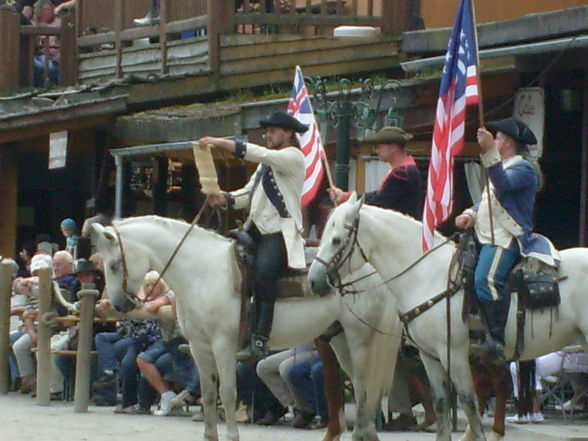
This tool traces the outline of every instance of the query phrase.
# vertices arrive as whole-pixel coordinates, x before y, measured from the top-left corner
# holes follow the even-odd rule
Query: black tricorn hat
[[[74,273],[74,274],[78,274],[82,272],[96,272],[98,271],[95,265],[91,261],[87,259],[82,258],[77,260],[76,267]]]
[[[529,127],[524,122],[512,117],[501,120],[487,123],[487,127],[493,130],[501,132],[513,138],[516,142],[528,145],[533,145],[538,143],[535,135]]]
[[[277,127],[293,131],[297,133],[303,133],[307,131],[308,127],[300,122],[295,118],[285,112],[274,112],[268,119],[260,121],[260,126],[265,128],[266,127]]]

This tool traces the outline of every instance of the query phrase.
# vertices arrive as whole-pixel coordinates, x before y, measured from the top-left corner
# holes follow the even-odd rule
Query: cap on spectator
[[[93,262],[87,259],[77,259],[76,267],[74,273],[74,274],[78,274],[82,272],[97,272],[97,269]]]
[[[77,226],[75,221],[74,220],[70,218],[66,218],[61,221],[61,227],[62,229],[66,229],[75,230]]]
[[[46,254],[37,254],[32,257],[30,270],[32,275],[35,275],[35,272],[41,269],[47,268],[48,269],[52,269],[53,265],[52,259],[50,255]]]
[[[44,242],[38,242],[37,249],[39,251],[41,251],[50,255],[52,255],[54,251],[54,249],[53,245],[49,242],[42,241]]]

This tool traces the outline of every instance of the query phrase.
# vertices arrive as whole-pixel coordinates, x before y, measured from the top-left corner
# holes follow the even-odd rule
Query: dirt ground
[[[191,421],[190,417],[164,417],[117,415],[112,413],[112,408],[92,407],[88,413],[74,414],[72,402],[52,402],[50,407],[38,407],[34,399],[16,394],[11,394],[0,397],[0,441],[193,441],[203,440],[204,423]],[[588,420],[562,425],[561,421],[549,421],[545,424],[521,427],[509,425],[504,441],[552,441],[561,440],[588,441]],[[320,441],[324,432],[295,429],[285,426],[263,427],[243,423],[240,427],[241,441]],[[435,441],[435,435],[431,433],[400,432],[400,433],[380,433],[380,441]],[[346,441],[351,440],[351,433],[347,432],[342,438]],[[224,436],[224,425],[220,425],[221,440],[225,440]],[[463,433],[454,433],[453,437],[456,441]]]

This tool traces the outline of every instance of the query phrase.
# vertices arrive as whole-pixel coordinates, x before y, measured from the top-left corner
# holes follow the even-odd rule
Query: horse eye
[[[332,240],[332,244],[336,246],[340,245],[341,241],[342,240],[338,237],[334,237]]]
[[[116,272],[117,268],[117,267],[116,263],[112,263],[110,266],[110,270],[113,272]]]

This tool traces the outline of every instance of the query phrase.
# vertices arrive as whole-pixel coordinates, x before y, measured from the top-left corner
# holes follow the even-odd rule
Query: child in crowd
[[[66,251],[70,252],[74,258],[78,257],[76,255],[77,244],[79,239],[77,232],[77,226],[75,221],[70,218],[66,218],[60,223],[62,233],[66,239]]]

